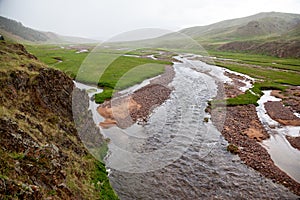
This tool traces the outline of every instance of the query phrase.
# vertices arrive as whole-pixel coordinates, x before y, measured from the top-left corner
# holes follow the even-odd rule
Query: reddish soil
[[[233,98],[244,93],[239,89],[242,87],[243,87],[247,85],[241,80],[246,80],[246,79],[247,78],[231,73],[227,72],[223,73],[230,78],[232,79],[232,83],[225,83],[224,85],[225,93],[227,98]],[[251,81],[249,80],[247,80],[247,81]]]
[[[269,116],[276,121],[283,125],[300,126],[300,118],[296,117],[293,113],[290,108],[284,106],[282,102],[277,101],[275,102],[267,102],[263,105],[265,105],[265,108]]]
[[[267,151],[258,141],[268,138],[268,135],[258,119],[254,105],[247,105],[241,106],[227,107],[226,117],[223,130],[221,132],[222,134],[228,142],[238,147],[239,149],[238,154],[242,161],[247,165],[258,171],[266,177],[271,179],[275,182],[283,185],[288,188],[296,194],[300,196],[300,184],[290,177],[276,166]],[[256,136],[251,135],[254,131]],[[214,119],[211,120],[215,123]]]
[[[150,82],[150,84],[136,91],[130,95],[114,98],[110,101],[106,101],[98,107],[98,111],[105,119],[105,121],[100,123],[100,127],[107,128],[116,125],[121,128],[126,128],[138,121],[143,123],[146,122],[148,117],[152,113],[153,109],[165,102],[169,97],[172,90],[168,85],[173,79],[175,75],[174,69],[170,66],[166,66],[165,73]]]
[[[299,150],[300,150],[300,137],[298,137],[286,136],[286,138],[293,147]]]
[[[292,87],[291,87],[285,90],[284,92],[275,90],[273,92],[272,90],[272,95],[276,97],[281,98],[285,106],[291,108],[293,111],[294,112],[300,113],[300,87],[294,87],[296,86]]]

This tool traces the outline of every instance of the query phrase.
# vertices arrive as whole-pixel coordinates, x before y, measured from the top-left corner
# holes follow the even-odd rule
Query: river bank
[[[262,141],[271,137],[265,129],[257,115],[257,111],[255,105],[245,105],[243,106],[226,107],[226,115],[224,124],[219,130],[226,140],[238,148],[237,153],[243,162],[250,167],[258,171],[266,177],[288,188],[296,194],[300,195],[300,184],[294,180],[279,168],[274,163],[269,153],[261,144]],[[163,75],[151,80],[149,84],[126,95],[118,94],[116,96],[117,98],[112,101],[108,101],[101,105],[97,110],[106,120],[100,123],[102,128],[108,128],[115,125],[123,129],[128,128],[136,122],[140,124],[146,124],[149,116],[153,110],[168,99],[172,89],[168,86],[176,74],[170,66]],[[228,70],[224,72],[225,76],[232,80],[224,84],[224,90],[227,98],[232,98],[243,93],[253,85],[253,80],[249,77]],[[218,127],[220,122],[218,118],[223,117],[219,114],[215,119],[212,115],[212,122]],[[193,67],[193,70],[201,72],[201,70],[195,70]]]
[[[296,194],[300,196],[300,183],[296,181],[292,178],[275,164],[266,148],[262,144],[263,141],[271,137],[258,117],[256,106],[252,105],[242,105],[240,106],[228,106],[226,110],[226,117],[223,129],[219,130],[227,141],[238,148],[236,152],[244,163],[250,167],[260,172],[261,174],[277,183],[281,184],[288,188]],[[298,108],[299,104],[296,99],[298,92],[296,87],[290,87],[293,89],[288,89],[284,96],[278,92],[273,92],[273,94],[277,94],[277,96],[284,97],[284,102],[292,102],[289,107],[284,107],[282,102],[277,101],[267,102],[264,105],[267,112],[271,118],[283,125],[297,125],[300,119],[293,114],[290,107],[296,108]],[[243,80],[246,79],[226,72],[228,77],[232,78],[234,85],[225,83],[225,90],[226,98],[232,98],[244,92],[238,88],[243,86],[237,79]],[[293,147],[299,149],[299,137],[286,136],[287,139]],[[219,121],[218,117],[211,117],[214,124],[218,125]],[[291,91],[292,91],[297,95],[291,96]]]
[[[115,95],[116,97],[109,101],[107,101],[100,105],[97,110],[99,114],[105,118],[105,121],[100,123],[101,128],[108,128],[115,125],[121,128],[126,128],[138,121],[140,123],[146,123],[149,116],[154,109],[163,103],[168,99],[171,92],[172,88],[168,86],[173,79],[175,75],[174,70],[172,66],[166,66],[163,74],[151,80],[149,84],[131,93],[123,95],[119,93]]]
[[[109,155],[106,159],[106,164],[111,171],[110,179],[114,188],[121,199],[168,199],[197,199],[201,198],[212,199],[220,198],[225,199],[297,199],[297,197],[286,188],[267,179],[258,172],[247,166],[235,155],[226,152],[227,143],[209,120],[207,124],[203,119],[208,116],[205,110],[208,100],[217,95],[217,85],[215,81],[215,77],[219,78],[223,76],[223,70],[215,66],[209,66],[199,62],[194,62],[182,57],[182,63],[174,63],[175,76],[170,85],[174,88],[168,100],[156,108],[147,119],[147,123],[140,125],[136,123],[128,128],[120,129],[117,125],[102,131],[110,138]],[[257,116],[253,115],[248,119],[251,126],[256,124],[257,131],[261,128]],[[259,145],[254,138],[248,140],[249,149],[254,145]],[[242,130],[248,130],[247,122]],[[243,83],[238,88],[246,87]],[[253,106],[250,113],[255,110],[255,106]],[[263,134],[261,139],[267,136]],[[243,137],[248,138],[245,134]]]

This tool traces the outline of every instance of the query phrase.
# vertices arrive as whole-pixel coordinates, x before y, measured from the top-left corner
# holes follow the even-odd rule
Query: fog
[[[85,37],[100,39],[107,39],[124,32],[142,28],[157,28],[175,31],[184,28],[192,26],[205,25],[227,19],[242,17],[262,12],[267,12],[272,11],[294,13],[300,13],[300,0],[254,0],[250,1],[230,0],[155,0],[148,1],[141,0],[68,0],[0,0],[0,15],[20,21],[26,26],[45,31],[50,31],[65,35]]]

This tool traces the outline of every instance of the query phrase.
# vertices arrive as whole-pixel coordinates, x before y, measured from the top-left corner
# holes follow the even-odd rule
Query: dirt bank
[[[269,135],[262,125],[257,115],[256,108],[254,105],[245,105],[241,106],[227,106],[225,121],[220,114],[216,115],[213,114],[210,109],[206,109],[212,113],[211,117],[213,122],[227,141],[238,148],[237,152],[242,161],[247,165],[258,171],[266,177],[271,179],[275,182],[284,185],[296,194],[300,195],[300,184],[294,180],[276,166],[265,148],[259,143],[263,140],[269,138]],[[229,73],[225,73],[233,80],[233,84],[225,83],[223,92],[219,86],[219,93],[225,92],[225,96],[228,98],[234,97],[242,93],[239,89],[243,84],[239,84],[243,77],[239,77]],[[285,94],[286,101],[294,101],[297,96],[298,92],[295,88],[289,91],[289,94]],[[292,145],[296,148],[300,146],[300,138],[293,138],[289,137],[288,139]],[[269,112],[275,112],[278,108],[276,107],[270,107]],[[287,98],[292,96],[291,94],[296,94],[294,98]],[[291,105],[299,105],[295,103]]]
[[[285,106],[290,108],[294,112],[300,113],[300,87],[292,86],[291,86],[283,92],[283,91],[274,90],[272,91],[272,95],[276,97],[281,98]]]
[[[277,167],[274,163],[267,151],[258,141],[268,138],[268,135],[261,124],[257,116],[255,106],[253,105],[247,105],[241,106],[227,107],[227,112],[223,130],[221,132],[222,134],[228,142],[238,147],[239,149],[238,154],[242,161],[247,165],[258,171],[266,177],[272,179],[274,182],[279,183],[285,186],[295,193],[295,194],[300,195],[300,184],[291,178],[284,172]],[[252,133],[256,133],[254,134],[258,136],[253,136]]]
[[[264,105],[267,112],[270,117],[274,120],[278,122],[283,125],[300,126],[300,118],[296,117],[293,113],[290,108],[284,106],[282,102],[277,101],[275,102],[266,102]]]
[[[107,101],[100,105],[97,110],[98,110],[99,114],[105,118],[105,121],[100,123],[100,127],[107,128],[116,125],[121,128],[126,128],[138,121],[141,123],[146,123],[148,117],[153,110],[155,108],[163,103],[168,99],[172,89],[167,85],[171,82],[175,75],[174,69],[170,66],[166,66],[164,74],[155,79],[149,82],[150,84],[140,89],[129,95],[116,98],[114,98],[110,101]]]
[[[293,147],[299,150],[300,150],[300,137],[298,137],[286,136],[286,138]]]

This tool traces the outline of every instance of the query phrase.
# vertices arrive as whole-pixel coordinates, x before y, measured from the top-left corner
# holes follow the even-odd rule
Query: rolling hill
[[[180,32],[188,35],[196,39],[201,41],[210,40],[216,41],[239,40],[243,40],[248,39],[257,40],[261,39],[264,40],[267,38],[275,37],[279,37],[283,34],[288,32],[300,25],[300,14],[295,14],[272,12],[268,12],[266,13],[261,13],[247,17],[228,20],[223,21],[216,23],[210,25],[204,26],[193,27],[181,30]]]
[[[0,16],[0,34],[4,36],[5,38],[9,38],[15,41],[16,41],[24,43],[94,43],[99,41],[84,38],[65,36],[59,35],[55,33],[51,32],[45,32],[32,29],[33,28],[26,27],[20,22]]]
[[[300,58],[300,14],[294,14],[274,12],[266,12],[242,18],[227,20],[205,26],[200,26],[184,29],[178,32],[188,35],[197,41],[207,49],[211,49],[225,51],[250,52],[253,53],[265,54],[280,57],[293,57]]]

